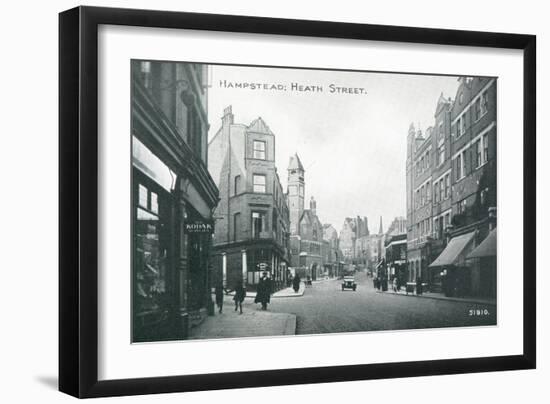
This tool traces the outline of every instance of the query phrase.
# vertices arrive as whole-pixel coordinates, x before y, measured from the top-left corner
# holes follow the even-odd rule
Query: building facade
[[[312,281],[324,276],[327,271],[325,267],[326,260],[328,256],[328,245],[323,238],[323,227],[317,215],[316,204],[315,198],[311,197],[309,204],[310,208],[303,211],[299,224],[299,234],[291,237],[293,243],[299,243],[298,256],[293,254],[292,263],[297,269],[302,277],[311,277]],[[297,265],[294,265],[296,261]]]
[[[330,224],[323,224],[323,238],[326,243],[326,249],[327,251],[325,263],[325,267],[329,277],[337,277],[341,275],[344,262],[343,259],[343,255],[339,247],[339,242],[338,233],[336,229]]]
[[[403,285],[409,280],[407,268],[407,225],[405,217],[396,217],[390,225],[385,235],[384,248],[385,260],[387,271],[387,278],[392,281],[394,277],[397,277],[397,283],[399,287]]]
[[[218,190],[207,169],[207,137],[208,119],[206,111],[207,98],[206,65],[134,60],[131,64],[132,195],[133,228],[132,247],[133,288],[132,310],[132,341],[147,341],[182,339],[187,337],[189,328],[201,321],[212,307],[210,292],[209,253],[211,246],[212,211],[218,202]]]
[[[219,189],[220,201],[214,213],[216,219],[213,250],[213,261],[218,283],[222,283],[228,288],[233,288],[242,281],[248,289],[255,289],[263,271],[269,272],[276,289],[282,287],[286,281],[286,271],[289,261],[289,251],[290,215],[286,197],[283,191],[275,164],[275,135],[260,116],[248,125],[235,123],[231,106],[224,110],[221,127],[209,143],[209,170]]]
[[[368,225],[368,221],[367,217],[346,217],[340,232],[340,246],[345,262],[360,265],[368,260],[368,250],[367,243],[370,235]]]
[[[424,133],[410,125],[407,143],[406,181],[407,185],[407,262],[410,282],[418,277],[433,290],[476,295],[491,294],[489,285],[496,276],[495,271],[481,271],[479,266],[462,258],[485,238],[491,225],[490,212],[495,213],[496,205],[496,79],[483,77],[462,77],[454,100],[440,96],[434,114],[434,125]],[[449,255],[451,240],[463,235],[461,239],[452,243],[452,249],[459,249],[458,258],[449,260],[444,258]]]
[[[305,185],[305,171],[298,154],[290,157],[287,170],[288,178],[287,196],[290,213],[290,240],[291,264],[295,271],[303,278],[309,277],[313,280],[329,275],[333,270],[338,253],[335,251],[334,240],[325,240],[324,228],[317,214],[317,203],[314,197],[310,197],[309,209],[304,209]]]

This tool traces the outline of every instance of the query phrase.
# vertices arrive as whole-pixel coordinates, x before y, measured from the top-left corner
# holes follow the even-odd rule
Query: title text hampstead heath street
[[[338,94],[367,95],[367,90],[362,87],[349,87],[332,83],[328,85],[326,89],[323,85],[319,85],[311,83],[304,83],[292,82],[287,84],[275,83],[247,82],[236,82],[225,80],[219,80],[219,87],[223,88],[236,89],[274,91],[285,91],[311,93],[324,93],[322,92]]]

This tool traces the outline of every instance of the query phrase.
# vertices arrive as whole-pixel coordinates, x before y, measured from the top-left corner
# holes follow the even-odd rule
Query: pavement
[[[231,296],[225,295],[223,311],[220,315],[216,309],[215,316],[209,316],[199,325],[191,329],[189,339],[213,339],[228,338],[251,337],[293,335],[296,333],[296,315],[288,313],[276,313],[269,310],[263,311],[259,306],[249,302],[243,303],[243,313],[240,315],[238,311],[234,311],[234,303]]]
[[[333,279],[314,283],[303,290],[300,299],[286,298],[272,298],[267,311],[262,311],[259,305],[254,303],[251,292],[243,304],[243,315],[233,311],[234,305],[231,294],[225,296],[223,313],[210,316],[201,324],[191,330],[190,338],[217,338],[250,337],[302,334],[315,334],[388,330],[403,330],[433,328],[493,326],[497,324],[497,306],[485,302],[455,298],[444,298],[427,294],[420,296],[389,292],[379,292],[373,287],[372,280],[363,273],[356,274],[357,290],[341,290],[341,281]],[[279,296],[292,296],[293,292],[282,290]]]
[[[401,290],[395,292],[389,288],[388,291],[382,291],[376,290],[377,293],[394,295],[401,296],[405,296],[419,298],[424,298],[442,300],[475,304],[484,305],[496,305],[496,300],[493,298],[469,297],[455,297],[445,296],[443,293],[425,292],[421,295],[417,295],[416,293],[408,293],[407,294],[403,287]]]
[[[292,287],[285,288],[278,291],[271,295],[271,298],[292,297],[299,297],[304,295],[305,289],[305,284],[301,281],[299,291],[296,293]],[[246,298],[256,298],[256,292],[254,291],[246,291]],[[228,296],[234,296],[234,290],[226,294]]]

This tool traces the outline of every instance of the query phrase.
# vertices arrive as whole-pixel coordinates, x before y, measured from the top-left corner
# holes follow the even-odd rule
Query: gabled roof
[[[445,105],[449,105],[451,103],[450,100],[450,99],[444,97],[443,92],[441,92],[440,96],[437,102],[435,115],[437,115],[440,111]]]
[[[263,120],[260,116],[257,119],[250,123],[248,127],[248,131],[250,131],[258,133],[269,134],[273,135],[273,133],[268,126]]]
[[[301,223],[303,219],[307,219],[309,223],[313,224],[314,222],[318,223],[319,227],[322,227],[322,224],[319,219],[317,215],[314,215],[312,211],[309,209],[305,209],[302,214],[300,218],[299,223]]]
[[[299,170],[304,171],[304,168],[296,152],[294,155],[290,157],[289,163],[288,170],[298,169]]]

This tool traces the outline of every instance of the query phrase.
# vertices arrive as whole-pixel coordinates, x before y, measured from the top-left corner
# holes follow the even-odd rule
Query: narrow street
[[[372,279],[359,272],[356,276],[358,287],[356,293],[350,290],[342,291],[339,280],[331,280],[317,283],[306,289],[303,297],[271,299],[269,311],[295,314],[297,318],[296,334],[310,334],[363,331],[429,328],[468,326],[494,325],[496,321],[495,307],[462,302],[438,300],[413,296],[405,296],[395,295],[391,292],[377,292],[372,285]],[[486,309],[490,310],[488,316],[472,316],[468,314],[470,309]]]

